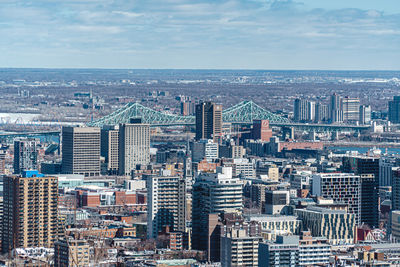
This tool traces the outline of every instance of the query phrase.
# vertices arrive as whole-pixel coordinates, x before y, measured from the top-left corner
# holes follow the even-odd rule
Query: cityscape
[[[400,266],[400,8],[398,0],[342,0],[328,1],[306,0],[150,0],[114,1],[98,0],[22,1],[0,0],[0,267],[351,267],[379,267]]]
[[[0,170],[2,174],[1,260],[5,266],[395,266],[400,264],[400,155],[400,96],[394,94],[400,85],[397,80],[399,72],[320,72],[318,81],[310,78],[315,72],[255,71],[198,71],[152,71],[42,70],[32,75],[32,70],[3,69],[0,78],[4,92],[2,96]],[[282,87],[292,88],[293,97],[279,98]],[[260,97],[245,94],[241,89],[260,90]],[[350,95],[343,92],[355,85],[363,90]],[[384,97],[376,102],[368,92],[373,92]],[[90,73],[90,80],[77,78],[82,72]],[[52,80],[46,80],[47,73],[55,73]],[[200,89],[222,87],[224,91]],[[302,87],[315,88],[300,93]],[[324,75],[338,77],[329,80]],[[18,107],[11,112],[10,105]]]

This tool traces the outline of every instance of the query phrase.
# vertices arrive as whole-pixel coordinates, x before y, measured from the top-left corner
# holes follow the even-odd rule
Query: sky
[[[190,0],[0,0],[0,67],[34,68],[109,68],[182,69],[315,69],[338,70],[400,70],[400,0]]]

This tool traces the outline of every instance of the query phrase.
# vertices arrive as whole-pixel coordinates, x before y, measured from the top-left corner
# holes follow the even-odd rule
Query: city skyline
[[[3,26],[0,33],[3,37],[0,43],[2,67],[88,68],[213,69],[353,69],[396,70],[400,69],[398,46],[400,34],[398,27],[400,20],[400,10],[395,1],[326,1],[305,0],[297,1],[203,1],[195,3],[181,1],[152,1],[127,3],[116,1],[63,1],[56,5],[47,1],[38,1],[34,3],[16,3],[12,1],[3,1],[0,22]]]

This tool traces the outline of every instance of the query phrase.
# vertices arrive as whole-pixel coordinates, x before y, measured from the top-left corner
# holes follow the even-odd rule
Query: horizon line
[[[195,70],[204,71],[338,71],[336,72],[344,71],[357,72],[355,71],[370,72],[399,72],[400,69],[299,69],[267,69],[269,68],[263,69],[257,68],[253,69],[249,68],[250,69],[242,68],[114,68],[92,67],[0,67],[0,69],[19,70],[80,70],[157,70],[173,70],[182,71],[186,70],[197,71]]]

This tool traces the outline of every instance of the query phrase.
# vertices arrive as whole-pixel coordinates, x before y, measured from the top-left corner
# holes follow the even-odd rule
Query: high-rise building
[[[119,167],[118,166],[119,161],[118,157],[119,153],[119,130],[117,129],[113,126],[109,127],[103,127],[103,129],[101,129],[101,156],[105,158],[105,162],[107,163],[107,169],[109,173],[110,174],[118,174]]]
[[[193,115],[195,112],[195,103],[189,100],[190,101],[184,101],[180,102],[180,107],[181,115],[186,116]]]
[[[359,112],[359,122],[361,125],[370,124],[371,120],[371,106],[369,105],[360,105]]]
[[[389,101],[388,106],[388,120],[393,123],[400,123],[400,96],[395,96],[394,95],[393,100]]]
[[[100,175],[100,128],[96,127],[63,127],[62,132],[62,172],[66,174],[81,174],[87,176],[96,176]]]
[[[392,237],[392,241],[397,243],[400,242],[400,210],[392,210],[391,213],[391,225],[390,225]]]
[[[304,229],[310,229],[312,236],[319,237],[323,236],[327,238],[331,243],[335,245],[340,244],[350,244],[354,243],[354,232],[356,224],[355,214],[351,214],[344,210],[335,210],[321,207],[313,206],[309,206],[305,209],[296,209],[295,214],[302,220]]]
[[[196,140],[205,139],[212,139],[217,142],[220,140],[222,133],[222,105],[211,102],[203,102],[196,105]]]
[[[150,126],[147,124],[142,124],[140,120],[131,120],[132,123],[126,124],[121,124],[119,128],[119,175],[131,175],[133,170],[135,170],[137,165],[146,165],[150,163]]]
[[[69,267],[67,266],[81,267],[90,266],[90,246],[86,240],[77,240],[70,238],[68,240],[64,239],[59,240],[55,242],[54,247],[54,267]]]
[[[258,237],[249,236],[244,229],[237,230],[231,229],[226,235],[221,237],[221,266],[224,267],[243,266],[252,267],[250,266],[258,267],[258,247],[261,240],[262,242],[262,238]]]
[[[242,187],[242,183],[239,178],[232,178],[232,167],[217,167],[217,173],[202,173],[196,178],[196,182],[193,186],[192,221],[192,249],[207,251],[209,236],[209,215],[214,213],[218,214],[223,213],[241,213],[243,208]]]
[[[186,191],[184,179],[180,177],[147,175],[147,217],[148,221],[147,226],[147,234],[148,238],[156,238],[163,227],[168,226],[171,232],[185,232],[186,226],[185,220],[186,202],[185,191]]]
[[[395,169],[397,170],[393,170],[393,176],[392,193],[392,210],[400,210],[400,169]]]
[[[392,186],[393,182],[393,171],[400,167],[400,157],[382,156],[379,160],[379,187],[390,186]]]
[[[317,103],[315,109],[315,121],[318,122],[327,122],[329,119],[329,110],[328,105],[323,104],[321,103]]]
[[[342,98],[336,93],[335,93],[331,96],[330,103],[330,118],[332,123],[344,122],[343,121],[343,113]]]
[[[20,174],[26,170],[34,170],[38,169],[38,153],[37,148],[38,140],[36,139],[27,138],[23,139],[18,139],[14,141],[14,174]]]
[[[305,122],[309,120],[309,101],[308,101],[304,99],[295,99],[294,106],[294,121],[299,122]]]
[[[360,176],[352,174],[346,173],[320,173],[312,176],[312,194],[316,196],[321,196],[328,199],[331,199],[336,202],[342,203],[346,203],[349,205],[348,209],[350,213],[355,214],[356,224],[359,225],[361,217],[360,213],[361,209],[361,189]]]
[[[38,247],[52,247],[57,236],[58,232],[58,179],[55,177],[45,177],[37,171],[24,171],[22,176],[4,176],[3,232],[2,239],[2,249],[3,253],[7,253],[15,248]]]
[[[254,120],[253,123],[253,127],[251,133],[251,135],[252,139],[257,140],[266,141],[264,142],[269,142],[269,141],[272,136],[272,129],[270,129],[268,120]]]
[[[316,103],[313,101],[308,101],[308,108],[307,112],[308,110],[307,119],[309,121],[313,121],[315,120],[316,112]]]
[[[344,122],[354,122],[359,121],[360,115],[359,116],[360,106],[360,102],[358,98],[351,98],[347,96],[348,97],[346,97],[342,99],[343,117]]]
[[[371,227],[377,227],[379,220],[379,209],[378,211],[379,201],[378,197],[379,193],[379,164],[380,160],[376,157],[360,156],[350,156],[348,157],[343,157],[342,160],[343,165],[342,166],[343,172],[348,173],[353,173],[361,176],[360,182],[361,188],[361,204],[360,217],[361,223],[367,224]]]

